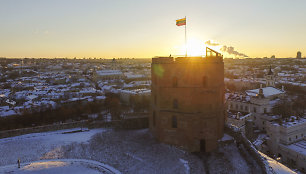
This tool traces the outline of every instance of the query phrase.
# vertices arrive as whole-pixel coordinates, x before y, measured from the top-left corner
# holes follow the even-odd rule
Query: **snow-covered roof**
[[[106,98],[106,96],[96,96],[97,101],[98,100],[102,100]]]
[[[0,106],[0,111],[2,111],[9,110],[9,106]]]
[[[261,89],[263,90],[263,94],[265,97],[274,96],[272,95],[277,95],[285,93],[285,92],[276,88],[272,87],[266,87]],[[260,87],[259,89],[258,87],[258,89],[248,90],[247,89],[246,93],[251,96],[256,96],[259,92]]]
[[[28,100],[32,100],[38,97],[39,96],[33,95],[29,95],[26,97]]]
[[[297,119],[295,116],[292,116],[289,118],[293,120],[288,121],[284,121],[282,124],[282,126],[287,127],[296,126],[301,124],[305,124],[306,123],[306,119],[302,118]]]
[[[292,116],[288,119],[290,120],[283,119],[281,125],[277,122],[272,122],[272,125],[277,126],[281,126],[287,128],[294,126],[306,125],[306,119],[304,118],[297,118],[296,116]],[[276,116],[279,117],[281,116]]]
[[[7,116],[16,115],[17,113],[13,110],[7,110],[9,111],[4,111],[0,112],[0,116],[3,117]]]
[[[233,140],[235,139],[231,136],[227,134],[224,134],[224,135],[221,139],[220,141],[226,141]]]
[[[144,77],[144,75],[142,74],[136,74],[132,73],[128,72],[130,73],[124,73],[124,74],[128,79],[139,78]]]
[[[253,143],[254,146],[259,147],[264,141],[267,136],[266,134],[259,134],[259,135],[255,141]]]
[[[229,118],[233,118],[238,120],[242,120],[247,118],[253,115],[251,114],[253,113],[242,114],[244,113],[239,112],[235,112],[231,113],[233,112],[228,112],[228,116]]]
[[[117,75],[122,75],[122,72],[119,70],[100,70],[95,72],[100,76],[104,76]]]
[[[13,105],[15,105],[17,103],[13,100],[8,99],[7,98],[6,103]]]
[[[234,101],[245,102],[249,102],[250,100],[250,96],[246,96],[238,93],[229,93],[231,94],[226,94],[226,99]]]
[[[299,141],[295,143],[291,144],[287,146],[286,147],[294,151],[302,154],[306,156],[306,149],[305,151],[306,147],[306,140],[302,140],[300,141]]]
[[[151,90],[149,89],[137,89],[131,90],[121,89],[119,90],[121,93],[134,94],[150,94],[151,92]]]

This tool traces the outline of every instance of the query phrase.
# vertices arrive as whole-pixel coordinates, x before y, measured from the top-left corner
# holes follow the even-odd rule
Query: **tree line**
[[[111,114],[112,120],[118,120],[122,119],[122,114],[130,112],[148,112],[150,105],[150,99],[147,97],[142,97],[138,98],[134,97],[131,97],[129,103],[123,103],[120,99],[120,95],[113,93],[106,93],[106,100],[95,100],[92,102],[77,101],[75,102],[63,104],[57,108],[48,108],[42,109],[38,112],[32,111],[26,111],[21,115],[17,115],[5,117],[0,117],[0,130],[6,130],[22,128],[51,124],[64,122],[71,121],[77,121],[81,120],[88,119],[88,115],[102,113],[100,112],[105,111]]]

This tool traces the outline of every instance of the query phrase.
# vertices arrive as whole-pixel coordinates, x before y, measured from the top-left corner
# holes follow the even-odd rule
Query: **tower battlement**
[[[209,56],[211,57],[179,57],[175,58],[171,57],[162,57],[152,58],[152,64],[156,64],[171,63],[223,63],[223,57],[213,57]]]

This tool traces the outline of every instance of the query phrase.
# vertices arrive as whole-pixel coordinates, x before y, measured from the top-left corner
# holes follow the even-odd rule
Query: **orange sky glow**
[[[0,57],[12,57],[57,58],[62,57],[75,58],[95,58],[150,58],[156,56],[185,55],[185,47],[184,26],[179,27],[174,24],[176,20],[187,16],[187,41],[188,55],[193,56],[205,55],[206,41],[212,41],[217,45],[209,47],[222,51],[223,46],[228,47],[227,51],[223,51],[224,57],[245,57],[243,55],[250,57],[269,57],[273,55],[277,57],[295,57],[297,51],[301,51],[303,58],[306,53],[306,11],[302,8],[306,7],[306,1],[300,0],[293,1],[283,0],[273,0],[269,1],[263,0],[253,1],[237,0],[229,1],[225,0],[215,1],[191,0],[166,1],[160,0],[153,1],[133,0],[120,0],[116,1],[98,0],[56,0],[44,1],[36,0],[18,1],[4,0],[0,2]]]

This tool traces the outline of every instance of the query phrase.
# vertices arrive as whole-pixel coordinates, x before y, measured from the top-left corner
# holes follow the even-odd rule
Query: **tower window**
[[[264,113],[267,113],[267,109],[265,107],[264,109]]]
[[[155,106],[157,102],[157,97],[158,96],[154,95],[154,102]]]
[[[207,87],[207,77],[205,76],[204,75],[202,81],[203,79],[203,87]]]
[[[177,117],[176,116],[172,116],[172,128],[177,128]]]
[[[173,102],[173,107],[174,109],[178,109],[178,103],[177,99],[174,99]]]
[[[177,77],[173,77],[173,87],[177,87],[178,86]]]
[[[256,107],[253,108],[254,113],[256,113]]]
[[[156,114],[154,110],[153,112],[153,127],[155,127],[156,118]]]

